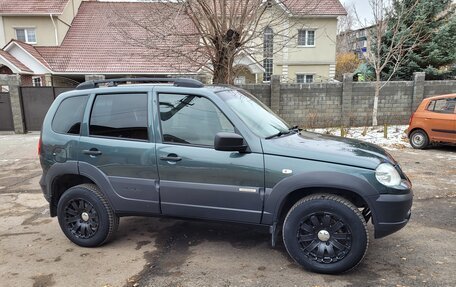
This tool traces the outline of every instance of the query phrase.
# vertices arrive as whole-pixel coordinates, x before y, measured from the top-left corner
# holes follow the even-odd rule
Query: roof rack
[[[200,88],[205,86],[199,81],[194,79],[184,78],[116,78],[118,79],[95,80],[87,81],[80,84],[76,87],[77,90],[90,89],[99,87],[99,84],[107,83],[107,86],[111,87],[116,86],[120,83],[126,83],[130,82],[141,83],[172,83],[176,86],[179,87]]]

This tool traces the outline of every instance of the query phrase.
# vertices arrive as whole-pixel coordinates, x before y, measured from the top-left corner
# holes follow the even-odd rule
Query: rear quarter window
[[[451,114],[455,112],[456,100],[456,99],[451,98],[447,98],[449,99],[439,99],[431,101],[427,109],[429,111],[439,113]]]
[[[84,111],[85,109],[88,98],[88,96],[78,96],[76,97],[71,97],[63,100],[60,104],[56,112],[52,122],[52,130],[58,133],[80,135],[80,129]]]

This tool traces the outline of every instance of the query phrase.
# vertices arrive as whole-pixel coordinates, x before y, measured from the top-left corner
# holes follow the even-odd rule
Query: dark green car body
[[[236,222],[269,226],[273,235],[287,211],[296,201],[305,196],[322,191],[344,197],[359,208],[363,208],[366,220],[372,218],[377,238],[390,234],[405,226],[409,219],[412,200],[411,184],[394,159],[384,149],[371,144],[355,140],[312,133],[292,131],[286,134],[269,137],[259,136],[226,102],[228,95],[220,96],[225,91],[236,91],[235,87],[208,87],[196,88],[167,85],[133,85],[76,90],[62,94],[54,101],[44,121],[41,137],[40,159],[43,173],[40,183],[46,198],[50,203],[51,216],[56,216],[59,198],[70,187],[83,183],[92,183],[99,187],[118,216],[138,215],[182,217]],[[209,100],[234,125],[235,133],[243,137],[246,148],[241,151],[225,151],[209,146],[171,142],[164,140],[159,103],[160,94],[179,95],[190,95]],[[132,98],[139,94],[145,102],[144,108],[147,113],[147,125],[141,133],[147,132],[146,138],[138,139],[93,135],[91,131],[91,116],[97,97],[115,95]],[[83,97],[79,106],[68,104],[69,110],[76,113],[81,109],[81,122],[72,128],[73,132],[59,132],[55,130],[59,125],[56,114],[60,106],[69,99]],[[395,167],[401,176],[401,185],[388,187],[376,180],[375,169],[382,163],[389,163]],[[196,125],[193,130],[181,131],[191,136],[207,129]],[[139,134],[139,130],[128,133]]]

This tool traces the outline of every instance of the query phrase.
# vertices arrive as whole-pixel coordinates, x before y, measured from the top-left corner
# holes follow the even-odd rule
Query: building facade
[[[25,6],[19,5],[20,0],[0,0],[0,44],[5,43],[0,53],[0,73],[20,74],[24,85],[58,85],[63,86],[74,85],[87,79],[99,78],[152,76],[157,77],[177,76],[211,78],[209,71],[194,63],[164,55],[150,55],[154,45],[162,45],[160,39],[150,39],[151,48],[147,49],[126,43],[114,26],[125,23],[123,13],[140,17],[146,17],[151,5],[156,5],[158,9],[167,9],[162,2],[112,2],[69,0],[29,0]],[[324,82],[333,79],[335,74],[336,54],[336,37],[337,17],[346,13],[339,0],[300,1],[276,1],[265,13],[265,18],[271,18],[278,14],[285,15],[282,21],[262,26],[251,48],[239,53],[234,62],[236,74],[235,84],[242,84],[268,82],[272,75],[281,75],[282,82],[295,83]],[[191,51],[193,45],[199,45],[199,40],[189,45],[176,37],[172,45],[186,47]],[[180,22],[183,30],[192,24],[183,14],[174,19]],[[144,32],[137,28],[129,30],[132,37],[145,37]]]

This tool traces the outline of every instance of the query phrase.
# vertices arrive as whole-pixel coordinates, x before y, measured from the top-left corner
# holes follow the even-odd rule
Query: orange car
[[[432,142],[456,143],[456,94],[449,94],[451,95],[436,96],[424,99],[419,106],[414,114],[411,116],[407,133],[412,147],[418,149],[422,149],[428,146]]]

